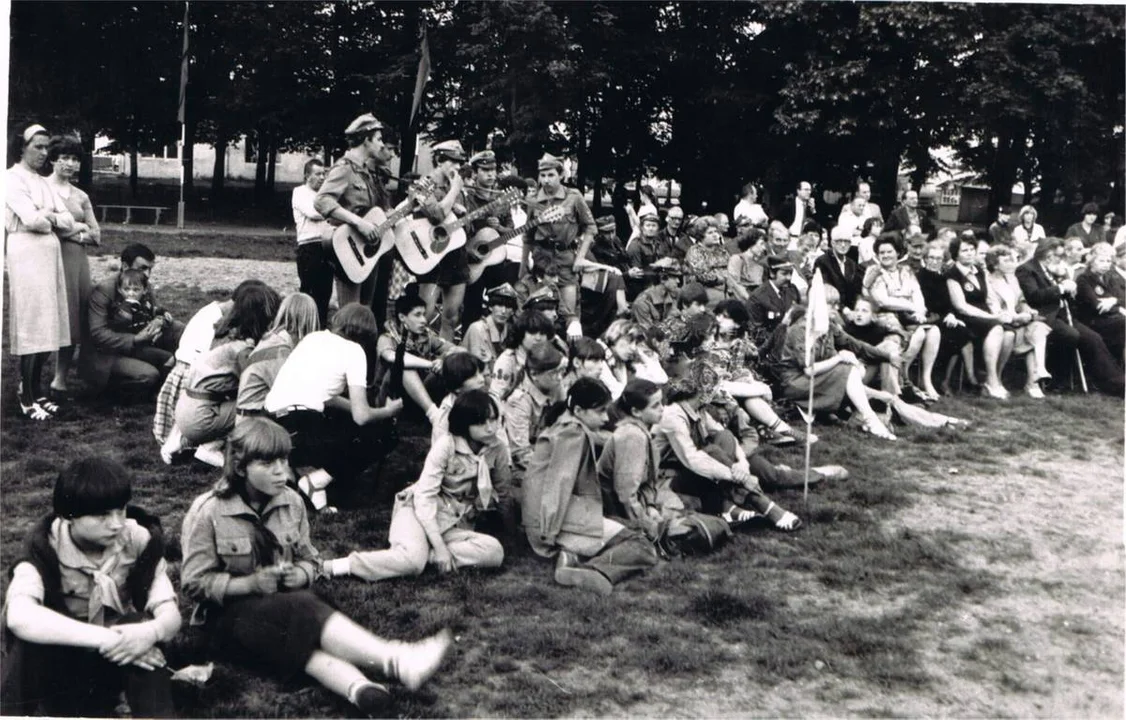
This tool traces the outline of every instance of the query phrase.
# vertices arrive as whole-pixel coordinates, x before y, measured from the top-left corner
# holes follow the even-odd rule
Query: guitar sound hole
[[[368,258],[370,258],[374,256],[378,250],[377,246],[365,244],[363,251],[364,255]]]
[[[445,228],[439,226],[432,229],[431,234],[431,251],[435,253],[440,253],[444,251],[449,242],[449,236]]]

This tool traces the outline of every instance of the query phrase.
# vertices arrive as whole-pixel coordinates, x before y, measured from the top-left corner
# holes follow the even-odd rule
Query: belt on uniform
[[[237,395],[233,392],[215,392],[191,389],[187,389],[183,391],[188,397],[193,399],[208,402],[225,402],[234,399]]]
[[[297,405],[290,405],[268,414],[278,419],[282,418],[290,414],[301,411],[317,412],[305,406]]]
[[[568,251],[577,249],[577,243],[556,243],[542,242],[535,244],[535,247],[557,251]]]
[[[267,414],[263,408],[238,408],[236,411],[236,415],[245,417],[263,416]]]

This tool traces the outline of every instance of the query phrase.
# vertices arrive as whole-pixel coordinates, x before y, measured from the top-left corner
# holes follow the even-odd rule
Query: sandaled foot
[[[1004,400],[1009,399],[1010,395],[1008,391],[1003,386],[986,384],[982,386],[982,395],[995,399]]]
[[[1027,386],[1026,390],[1026,394],[1030,397],[1036,399],[1044,399],[1045,395],[1039,385],[1034,383]]]
[[[36,398],[35,402],[44,410],[52,415],[57,415],[60,410],[60,405],[50,400],[47,396]]]
[[[729,525],[734,526],[740,525],[753,520],[758,517],[758,512],[732,504],[728,509],[718,516],[726,521]]]
[[[303,476],[296,482],[299,490],[305,497],[315,511],[326,514],[334,514],[338,512],[337,508],[328,504],[326,488],[332,481],[332,476],[322,469],[318,469]]]
[[[802,526],[802,521],[790,511],[785,510],[773,502],[771,502],[764,514],[772,523],[775,529],[784,532],[794,532]]]
[[[36,422],[42,422],[53,418],[53,415],[39,405],[36,401],[26,404],[21,399],[20,404],[21,413],[25,417]]]

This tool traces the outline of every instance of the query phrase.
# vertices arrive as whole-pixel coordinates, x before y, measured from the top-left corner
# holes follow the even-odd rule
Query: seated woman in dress
[[[763,281],[766,269],[765,260],[767,253],[767,242],[765,230],[755,227],[742,230],[735,241],[740,252],[730,257],[727,267],[727,294],[745,303],[751,294]]]
[[[685,256],[684,267],[685,282],[697,282],[706,289],[710,306],[725,298],[725,292],[728,262],[730,255],[724,244],[722,235],[714,218],[706,216],[696,220],[689,229],[689,233],[697,239],[697,243],[689,248]]]
[[[337,311],[330,322],[330,329],[311,333],[298,343],[279,371],[263,406],[266,414],[284,427],[293,437],[292,467],[311,470],[298,480],[298,486],[317,510],[327,507],[326,489],[334,479],[352,480],[391,451],[386,428],[380,423],[396,416],[403,407],[403,399],[388,400],[381,408],[369,404],[368,392],[373,376],[377,327],[374,315],[368,307],[350,303]]]
[[[602,595],[609,595],[615,585],[655,565],[658,559],[654,547],[644,536],[604,516],[601,488],[597,470],[598,449],[603,442],[601,434],[608,420],[607,409],[611,401],[610,392],[600,381],[590,378],[579,378],[569,390],[565,402],[552,410],[545,429],[538,438],[523,481],[522,520],[528,542],[538,556],[557,557],[554,578],[558,584],[577,587]]]
[[[668,378],[655,351],[649,347],[646,334],[642,327],[629,320],[621,319],[614,321],[607,329],[602,339],[607,349],[606,356],[606,366],[608,373],[601,378],[610,390],[614,398],[618,397],[627,382],[634,377],[642,377],[658,384],[664,384]]]
[[[775,364],[782,388],[782,396],[801,404],[804,409],[808,402],[812,383],[814,397],[810,411],[835,413],[846,402],[859,413],[863,431],[879,438],[893,441],[897,439],[872,408],[869,402],[869,395],[876,393],[865,386],[865,362],[882,362],[890,359],[889,354],[849,337],[836,322],[831,321],[829,331],[819,337],[813,338],[807,361],[806,331],[806,310],[804,306],[797,306],[790,311],[783,339],[776,352]],[[831,311],[839,304],[839,294],[830,286],[825,286],[826,299]]]
[[[285,681],[305,674],[368,714],[387,712],[388,688],[369,679],[368,673],[397,680],[409,690],[418,690],[437,670],[453,641],[448,629],[416,644],[392,641],[373,634],[322,600],[311,588],[322,570],[318,551],[311,545],[307,513],[302,497],[288,486],[290,438],[285,429],[266,418],[255,416],[240,425],[231,433],[227,464],[215,488],[195,498],[184,518],[181,535],[183,590],[193,602],[192,624],[201,626],[227,658],[232,655]]]
[[[928,312],[927,320],[940,328],[940,342],[935,365],[943,368],[942,395],[952,395],[951,377],[956,364],[952,361],[960,352],[964,360],[965,373],[973,384],[978,384],[973,375],[973,348],[968,327],[953,311],[945,276],[947,261],[947,250],[950,238],[929,241],[924,251],[923,266],[916,272],[916,278],[920,286]]]
[[[950,242],[950,253],[955,262],[946,272],[947,285],[954,314],[967,325],[974,340],[981,343],[986,375],[983,391],[989,398],[1006,399],[1010,395],[1000,381],[1000,361],[1004,340],[1003,324],[1012,320],[1011,313],[1004,311],[1000,313],[991,312],[988,305],[988,280],[985,270],[978,263],[978,251],[975,243],[956,237]]]
[[[396,496],[388,537],[389,549],[353,552],[343,558],[325,561],[324,569],[327,576],[353,576],[372,582],[396,577],[417,576],[430,564],[441,574],[469,567],[500,567],[504,558],[503,548],[496,538],[475,530],[475,522],[479,516],[507,503],[511,474],[511,460],[501,427],[498,402],[483,389],[461,392],[448,413],[448,431],[431,445],[418,480]]]
[[[176,408],[175,423],[186,442],[199,447],[196,453],[197,458],[216,467],[223,466],[222,440],[234,426],[239,380],[254,347],[273,322],[279,302],[277,292],[265,286],[255,286],[240,295],[239,300],[217,325],[215,331],[216,340],[212,348],[195,359]]]
[[[890,326],[880,322],[871,298],[858,297],[842,326],[843,330],[849,337],[877,348],[887,353],[890,361],[875,363],[865,363],[865,383],[871,386],[878,377],[880,389],[898,397],[901,393],[899,361],[903,345],[903,331],[898,325]]]
[[[864,292],[873,301],[873,309],[889,328],[901,332],[905,346],[901,355],[900,375],[906,386],[907,370],[918,356],[921,364],[922,399],[933,401],[938,399],[938,393],[933,384],[932,375],[941,340],[941,332],[937,324],[930,321],[922,290],[914,272],[905,264],[899,263],[897,243],[889,239],[879,239],[874,245],[878,263],[866,272],[863,283]],[[890,387],[884,389],[897,394]]]
[[[1041,399],[1045,397],[1038,383],[1051,377],[1045,366],[1047,339],[1051,329],[1026,302],[1015,275],[1017,264],[1017,253],[1014,248],[1004,245],[996,245],[985,254],[985,265],[989,273],[987,305],[994,314],[1000,316],[1006,312],[1012,319],[1003,325],[1004,333],[999,365],[1003,369],[1012,353],[1024,356],[1027,370],[1026,392],[1030,397]]]

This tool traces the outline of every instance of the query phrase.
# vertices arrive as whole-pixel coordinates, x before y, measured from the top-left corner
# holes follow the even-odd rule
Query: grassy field
[[[847,482],[818,487],[805,506],[799,493],[778,493],[776,498],[807,521],[802,532],[785,536],[757,526],[740,531],[728,546],[708,558],[670,561],[602,598],[553,585],[550,565],[534,557],[521,538],[506,539],[506,567],[494,572],[465,571],[369,585],[353,579],[320,582],[318,591],[361,623],[391,637],[416,638],[450,625],[458,640],[441,674],[418,694],[396,693],[394,713],[401,716],[904,716],[1121,717],[1122,709],[1124,575],[1122,533],[1123,404],[1119,400],[1073,394],[1038,402],[1019,397],[1005,403],[972,398],[944,399],[938,409],[975,422],[970,431],[900,431],[899,443],[878,442],[847,426],[819,428],[814,463],[844,463],[854,474]],[[72,459],[95,452],[117,457],[135,472],[135,502],[160,514],[173,537],[192,498],[215,481],[213,469],[162,465],[151,432],[152,406],[77,407],[73,418],[43,427],[18,418],[13,361],[3,357],[0,523],[0,562],[5,580],[18,543],[33,519],[48,509],[54,474]],[[315,686],[285,687],[221,661],[207,688],[177,688],[181,713],[200,717],[343,717],[354,710]],[[362,489],[353,508],[314,520],[313,541],[327,557],[353,549],[385,547],[392,493],[415,478],[428,444],[422,428],[408,426],[379,483]],[[176,285],[161,300],[183,318],[219,292]],[[204,658],[200,636],[187,630],[167,653],[175,666]],[[800,465],[800,452],[769,450],[773,460]],[[240,244],[256,259],[269,254],[254,240]],[[223,242],[202,240],[193,249],[207,253]]]

